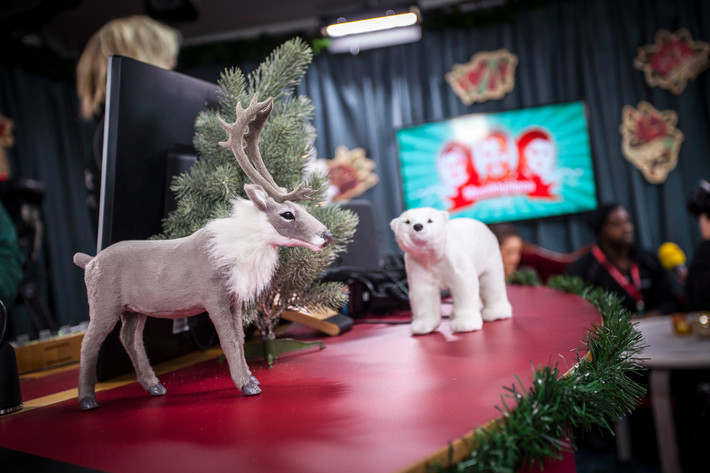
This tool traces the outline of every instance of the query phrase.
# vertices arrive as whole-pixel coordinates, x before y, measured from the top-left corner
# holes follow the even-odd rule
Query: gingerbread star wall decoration
[[[336,190],[333,200],[338,201],[346,201],[359,196],[372,187],[378,182],[378,176],[372,172],[376,165],[372,159],[366,157],[365,149],[361,148],[357,148],[350,150],[345,146],[340,146],[336,148],[335,157],[327,162],[329,178],[331,184]]]
[[[657,86],[669,90],[678,96],[685,88],[689,79],[694,79],[710,65],[710,44],[703,41],[694,41],[691,35],[687,29],[681,29],[674,33],[662,29],[657,32],[655,38],[655,43],[638,48],[638,55],[634,60],[633,65],[644,72],[646,82],[651,87]]]
[[[622,135],[622,153],[627,160],[640,170],[647,181],[654,184],[660,184],[666,181],[668,175],[677,165],[679,150],[684,138],[683,133],[676,128],[678,113],[672,110],[660,111],[647,102],[641,101],[637,108],[626,106],[622,110],[622,123],[619,130]]]
[[[505,49],[500,49],[495,51],[485,51],[474,54],[468,63],[462,64],[455,64],[450,72],[445,75],[446,80],[465,105],[470,105],[476,102],[482,102],[492,99],[500,99],[513,90],[515,83],[515,70],[518,63],[518,57]]]

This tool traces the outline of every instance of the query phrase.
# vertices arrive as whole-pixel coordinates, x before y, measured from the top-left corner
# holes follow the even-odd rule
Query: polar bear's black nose
[[[422,230],[423,229],[423,225],[419,223],[413,225],[413,229],[418,232]]]

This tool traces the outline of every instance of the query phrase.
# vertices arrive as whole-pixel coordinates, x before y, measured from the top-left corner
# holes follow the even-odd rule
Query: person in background
[[[177,62],[181,38],[178,31],[146,16],[136,15],[110,21],[91,37],[87,43],[77,64],[77,90],[81,106],[80,113],[82,118],[89,119],[101,116],[106,97],[106,84],[109,55],[123,55],[150,64],[167,69],[173,69]]]
[[[703,179],[696,189],[692,191],[687,200],[687,207],[689,212],[698,218],[701,241],[696,248],[689,266],[685,284],[686,305],[689,311],[710,310],[710,183]]]
[[[11,307],[18,293],[20,283],[23,276],[23,257],[18,244],[16,230],[12,220],[4,207],[0,202],[0,299],[8,309]]]
[[[520,284],[539,285],[539,277],[533,268],[525,267],[520,267],[520,263],[523,246],[523,240],[519,235],[514,225],[510,223],[500,223],[494,224],[489,227],[496,237],[500,248],[506,282],[512,284]]]
[[[181,38],[178,31],[146,16],[137,15],[111,20],[106,24],[89,39],[78,61],[76,75],[76,86],[80,104],[80,117],[94,124],[93,155],[85,158],[85,183],[88,192],[87,201],[95,228],[98,228],[98,211],[103,140],[103,120],[106,95],[106,85],[108,69],[108,59],[110,55],[123,55],[156,66],[167,69],[173,69],[177,62]]]
[[[578,276],[588,283],[617,294],[622,300],[624,307],[638,315],[652,315],[671,314],[678,309],[678,297],[672,284],[671,276],[661,265],[658,259],[654,254],[637,249],[634,245],[634,227],[628,210],[621,203],[604,204],[591,214],[590,225],[596,236],[596,241],[591,251],[568,265],[565,274]]]

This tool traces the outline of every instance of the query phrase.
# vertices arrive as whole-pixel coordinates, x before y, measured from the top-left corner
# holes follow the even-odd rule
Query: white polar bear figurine
[[[451,326],[452,332],[467,332],[481,329],[484,321],[511,318],[512,308],[507,296],[502,260],[497,239],[488,227],[478,220],[467,218],[449,219],[449,212],[426,207],[407,210],[389,223],[399,246],[405,253],[405,264],[409,287],[410,303],[413,315],[411,334],[427,334],[437,329],[441,321],[441,289],[448,289],[451,293],[453,304]]]

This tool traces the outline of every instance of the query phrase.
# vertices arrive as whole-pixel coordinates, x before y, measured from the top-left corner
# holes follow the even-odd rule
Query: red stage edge
[[[473,440],[476,433],[470,432],[447,446],[430,455],[418,462],[398,472],[399,473],[429,473],[452,467],[468,458],[472,451]],[[546,461],[543,467],[531,466],[523,465],[517,473],[576,473],[576,467],[574,453],[573,451],[563,451],[560,459],[551,458]],[[485,429],[495,424],[499,419],[495,419],[485,426]]]

